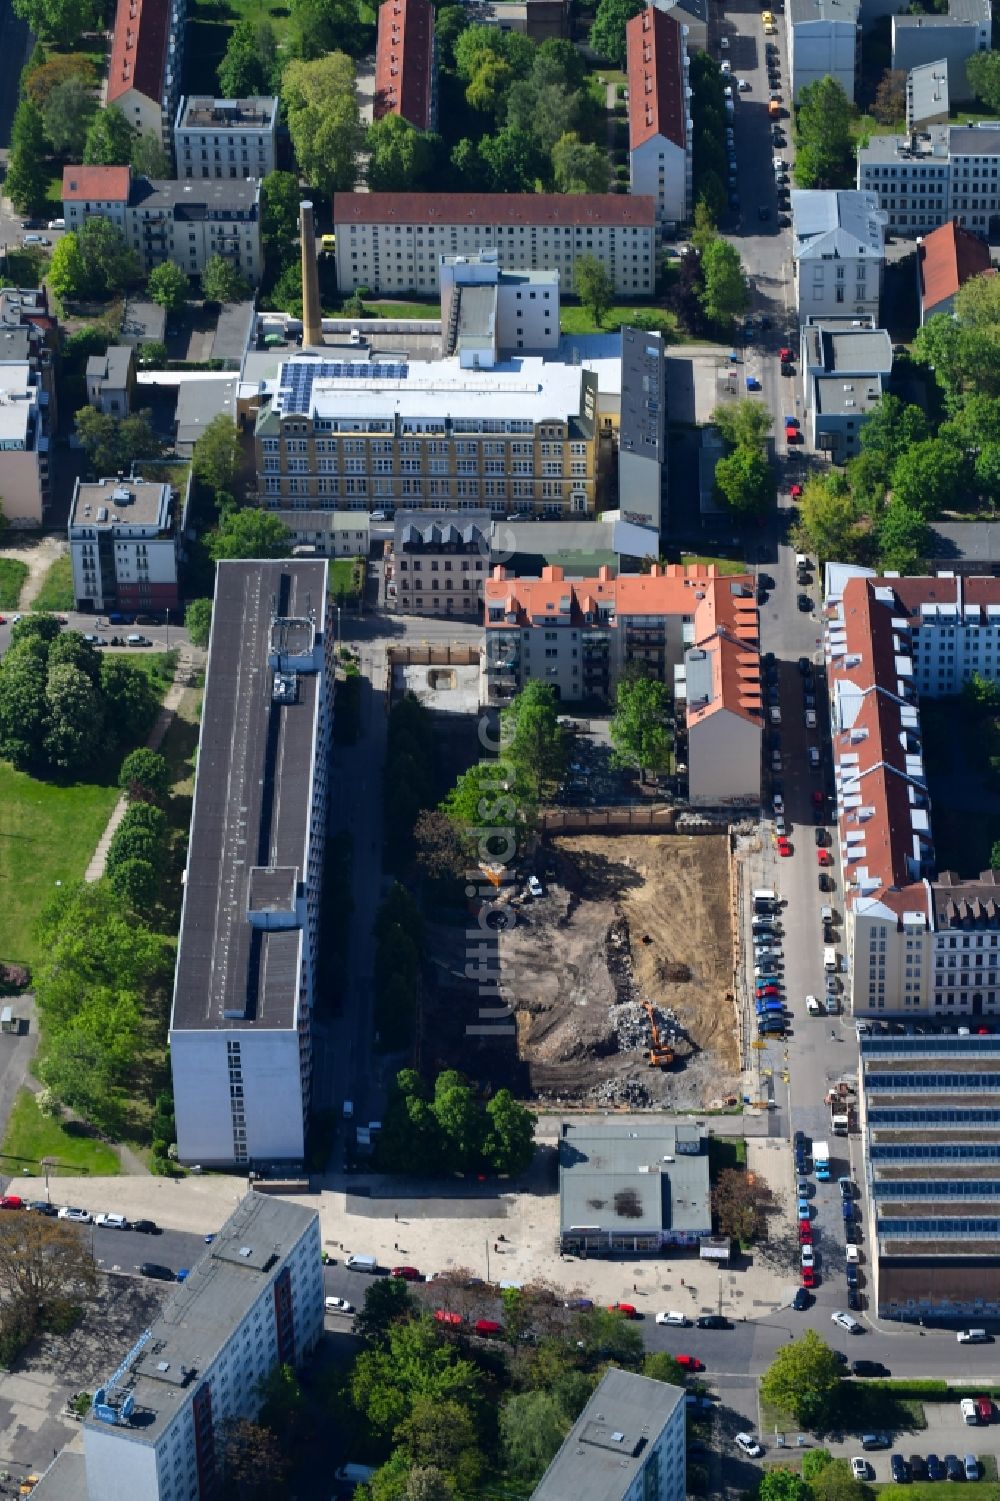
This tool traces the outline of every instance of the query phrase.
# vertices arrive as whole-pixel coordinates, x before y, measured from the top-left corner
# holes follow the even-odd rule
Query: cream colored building
[[[375,293],[438,295],[440,257],[473,254],[495,247],[502,270],[552,269],[558,271],[563,294],[574,293],[576,262],[586,254],[606,266],[618,296],[651,297],[655,291],[657,235],[655,201],[652,197],[610,194],[373,193],[335,194],[333,207],[338,285],[343,294],[363,286]]]
[[[484,508],[496,515],[584,516],[594,514],[596,485],[596,377],[579,367],[533,358],[514,359],[490,369],[464,369],[456,358],[433,362],[339,361],[300,356],[283,364],[276,380],[264,384],[254,430],[259,502],[269,509],[338,509],[392,513],[399,507],[465,511]]]
[[[41,387],[39,374],[28,362],[0,362],[0,495],[3,517],[13,527],[38,526],[42,525],[49,489],[48,437],[46,418],[47,399]]]

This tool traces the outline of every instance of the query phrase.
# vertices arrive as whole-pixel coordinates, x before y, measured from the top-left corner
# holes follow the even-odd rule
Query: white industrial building
[[[161,613],[178,608],[178,565],[185,526],[190,482],[189,476],[183,494],[174,491],[169,483],[132,477],[84,483],[77,478],[71,503],[68,532],[76,609],[97,612],[118,611]]]
[[[179,103],[173,128],[177,178],[262,178],[276,169],[277,97],[257,96],[241,99],[214,99],[208,96],[184,96]]]
[[[319,1213],[268,1195],[251,1192],[244,1197],[183,1283],[109,1379],[96,1390],[83,1430],[85,1481],[71,1492],[83,1501],[186,1501],[218,1494],[225,1425],[234,1419],[254,1419],[262,1406],[261,1383],[277,1365],[299,1366],[315,1347],[323,1330],[324,1304]],[[61,1501],[70,1493],[56,1481],[50,1494],[43,1476],[37,1494]]]
[[[997,237],[1000,208],[1000,122],[987,121],[972,125],[934,125],[912,136],[873,135],[858,151],[857,182],[859,189],[877,194],[889,231],[907,237],[921,236],[951,220],[991,241]]]
[[[801,325],[810,317],[850,314],[857,317],[872,316],[877,322],[885,256],[884,243],[884,217],[875,194],[853,190],[798,190],[791,192],[793,252],[798,320]]]
[[[311,1084],[311,1040],[332,707],[332,634],[329,628],[326,561],[225,561],[218,564],[194,801],[169,1036],[179,1157],[182,1162],[244,1168],[256,1162],[302,1162]]]
[[[612,1367],[607,1370],[532,1494],[531,1501],[603,1501],[683,1501],[686,1493],[686,1401],[684,1389]]]
[[[492,248],[471,255],[441,256],[439,274],[441,297],[442,353],[446,358],[456,354],[461,368],[492,368],[505,355],[519,352],[544,353],[558,349],[560,334],[560,280],[558,270],[503,270],[497,249]]]
[[[854,100],[856,79],[860,61],[860,0],[789,0],[787,8],[787,41],[791,99],[797,103],[804,88],[829,76],[840,83],[850,101]]]
[[[661,227],[673,230],[691,219],[693,191],[692,137],[693,127],[690,111],[689,65],[684,26],[668,11],[649,5],[629,21],[626,28],[628,81],[630,193],[653,197]]]

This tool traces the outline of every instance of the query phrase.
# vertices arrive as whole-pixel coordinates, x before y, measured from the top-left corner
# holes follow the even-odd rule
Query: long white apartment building
[[[989,121],[971,125],[930,125],[926,130],[907,136],[873,135],[857,154],[857,188],[877,194],[889,231],[910,238],[925,234],[951,220],[990,239],[995,237],[1000,209],[1000,122]]]
[[[595,508],[597,376],[579,366],[524,356],[485,369],[463,367],[458,357],[437,361],[340,361],[302,355],[283,364],[275,381],[264,383],[254,430],[260,503],[270,509],[331,509],[395,511],[396,507],[469,510],[484,507],[497,515],[532,514],[551,517],[591,515]]]
[[[557,270],[564,294],[574,293],[576,261],[585,254],[596,259],[610,272],[616,295],[652,296],[656,284],[657,214],[653,197],[612,194],[554,194],[377,192],[335,194],[333,204],[338,286],[343,293],[363,286],[374,293],[438,296],[440,257],[472,254],[496,248],[503,270]]]
[[[184,1163],[246,1168],[256,1162],[302,1162],[311,1086],[311,1021],[319,940],[318,915],[325,831],[333,678],[326,561],[228,561],[218,564],[194,799],[169,1035],[179,1158]]]
[[[38,1493],[63,1501],[71,1495],[85,1501],[207,1501],[219,1492],[226,1423],[238,1419],[255,1419],[261,1406],[260,1384],[277,1365],[300,1366],[320,1340],[324,1314],[320,1226],[317,1211],[252,1191],[244,1197],[167,1304],[113,1373],[97,1388],[83,1427],[83,1474],[76,1454],[64,1450],[62,1480],[42,1478]]]
[[[629,154],[631,194],[652,196],[656,203],[658,218],[663,227],[674,229],[691,219],[693,186],[692,140],[693,126],[690,110],[689,65],[684,26],[668,12],[651,4],[630,20],[626,28],[629,89]]]
[[[975,672],[993,681],[1000,677],[1000,579],[942,576],[917,578],[875,577],[860,569],[828,568],[826,646],[841,863],[844,874],[847,954],[855,1014],[921,1016],[942,1019],[1000,1015],[1000,873],[989,871],[972,880],[936,870],[931,811],[921,735],[919,696],[956,695]]]

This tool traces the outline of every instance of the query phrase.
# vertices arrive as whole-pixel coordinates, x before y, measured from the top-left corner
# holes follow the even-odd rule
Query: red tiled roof
[[[378,119],[389,113],[398,114],[419,130],[429,130],[431,122],[433,66],[434,15],[430,0],[386,0],[379,10],[374,107],[374,117]]]
[[[159,106],[162,95],[170,26],[171,0],[118,0],[108,74],[107,103],[113,103],[130,90],[135,89]]]
[[[626,28],[628,64],[630,149],[634,150],[656,135],[661,135],[683,149],[685,145],[686,101],[684,95],[683,42],[679,23],[665,11],[649,6],[629,21]]]
[[[964,283],[973,277],[991,270],[990,252],[987,244],[976,235],[952,221],[930,232],[918,248],[918,260],[924,316],[929,315],[936,306],[954,295]]]
[[[655,223],[655,202],[652,197],[611,194],[522,194],[379,192],[336,194],[333,201],[334,226],[347,224],[492,225],[549,225],[575,227],[620,226],[653,227]]]
[[[122,202],[128,200],[130,189],[130,168],[126,166],[74,166],[64,166],[62,189],[62,202],[83,201]]]

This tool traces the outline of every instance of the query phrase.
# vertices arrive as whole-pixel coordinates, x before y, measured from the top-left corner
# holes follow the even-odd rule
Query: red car
[[[776,841],[778,853],[780,857],[785,858],[790,857],[793,852],[792,846],[787,838],[783,836]]]
[[[459,1327],[462,1323],[462,1316],[456,1313],[440,1309],[434,1311],[434,1319],[438,1322],[451,1327]]]
[[[832,865],[833,861],[829,850],[822,848],[816,849],[817,862],[819,866],[824,867]]]
[[[779,361],[787,362],[793,359],[793,352],[790,347],[784,346],[779,351]]]
[[[5,1195],[0,1198],[0,1209],[13,1210],[19,1210],[23,1208],[24,1202],[22,1198],[16,1195]]]
[[[791,486],[789,493],[791,499],[796,500],[802,497],[803,491],[802,485],[796,483]]]
[[[800,1245],[813,1244],[813,1236],[812,1229],[808,1222],[800,1221],[798,1232]]]
[[[638,1313],[635,1306],[624,1302],[620,1302],[613,1305],[608,1305],[608,1312],[617,1313],[626,1318],[630,1319],[634,1319],[638,1317]]]
[[[813,1267],[801,1267],[801,1285],[809,1289],[815,1288],[818,1283],[817,1273]]]
[[[411,1266],[399,1266],[391,1269],[391,1276],[403,1279],[409,1281],[423,1281],[422,1273],[416,1268]]]
[[[677,1364],[684,1370],[696,1372],[704,1369],[704,1363],[694,1356],[687,1354],[679,1354],[673,1357]]]
[[[780,997],[780,990],[778,986],[774,984],[757,987],[755,994],[759,998]]]
[[[805,442],[801,431],[795,428],[786,428],[785,433],[786,443],[794,444]]]
[[[813,790],[811,795],[812,801],[815,806],[820,807],[823,805],[824,795],[820,790]]]

